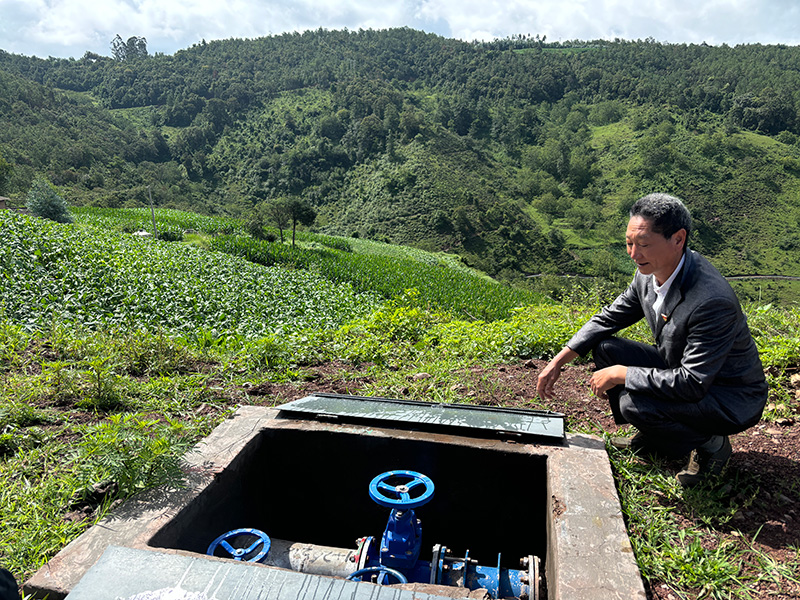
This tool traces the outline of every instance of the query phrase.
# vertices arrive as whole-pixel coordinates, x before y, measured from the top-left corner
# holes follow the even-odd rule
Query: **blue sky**
[[[16,54],[80,58],[87,51],[110,56],[110,43],[115,35],[146,37],[149,52],[170,54],[205,39],[248,38],[312,29],[381,29],[404,26],[467,41],[502,38],[515,34],[547,35],[548,41],[653,38],[660,42],[724,44],[756,43],[800,45],[800,2],[789,0],[509,0],[401,0],[380,2],[365,0],[0,0],[0,49]]]

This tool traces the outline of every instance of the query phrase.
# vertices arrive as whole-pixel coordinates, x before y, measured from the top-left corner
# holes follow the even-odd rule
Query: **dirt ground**
[[[753,502],[737,512],[731,520],[715,529],[718,535],[737,544],[748,543],[781,565],[796,557],[800,542],[800,422],[795,418],[783,420],[780,424],[763,421],[750,430],[731,437],[733,453],[728,469],[728,477],[757,481],[757,496]],[[598,432],[614,432],[618,430],[606,403],[591,396],[587,384],[593,365],[567,366],[558,382],[555,399],[543,403],[535,395],[536,372],[545,365],[544,361],[530,360],[520,364],[491,367],[474,367],[463,374],[465,394],[481,404],[544,409],[565,413],[568,430],[592,428]],[[342,363],[330,363],[312,368],[308,381],[300,384],[263,384],[243,390],[254,404],[274,404],[299,398],[313,392],[325,392],[357,395],[369,380],[367,372]],[[800,598],[800,585],[783,581],[781,592],[777,592],[777,584],[759,583],[750,588],[754,599]],[[652,600],[676,600],[687,597],[660,581],[646,582],[648,598]],[[695,517],[684,507],[676,507],[675,514],[688,527],[693,526]],[[680,462],[668,466],[676,473],[683,466]],[[738,490],[732,489],[730,495],[734,497]]]

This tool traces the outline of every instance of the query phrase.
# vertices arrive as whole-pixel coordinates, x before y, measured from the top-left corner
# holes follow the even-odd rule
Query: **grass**
[[[179,459],[200,437],[207,434],[231,408],[214,396],[202,374],[186,372],[198,356],[183,346],[176,362],[176,343],[142,333],[119,338],[113,334],[58,328],[17,335],[20,350],[16,362],[19,370],[9,370],[0,379],[0,430],[8,443],[0,444],[0,520],[2,527],[0,554],[3,564],[22,580],[107,510],[112,502],[153,486],[180,480]],[[113,482],[113,491],[105,498],[87,499],[93,489],[107,480]],[[150,361],[142,361],[141,347],[151,346]],[[79,507],[87,510],[72,515]],[[152,376],[142,378],[143,371]],[[156,375],[160,371],[171,375]]]
[[[610,449],[610,456],[633,548],[641,571],[647,580],[659,581],[682,598],[746,599],[752,597],[751,590],[755,586],[772,584],[777,598],[787,582],[799,583],[800,552],[796,552],[793,560],[781,565],[755,545],[759,532],[751,535],[733,529],[733,535],[723,535],[737,511],[747,509],[755,500],[758,490],[756,481],[751,477],[737,473],[729,473],[727,483],[709,484],[685,491],[662,463],[650,464],[630,452]]]
[[[180,273],[196,265],[199,281],[216,281],[224,265],[235,260],[236,270],[260,276],[269,269],[291,274],[293,269],[257,266],[215,252],[162,242],[128,245],[118,233],[99,234],[93,225],[59,226],[18,218],[0,222],[0,286],[3,290],[0,312],[0,563],[24,580],[118,501],[148,487],[181,480],[180,456],[247,398],[244,385],[303,381],[309,366],[334,360],[360,365],[368,393],[450,402],[474,402],[479,397],[503,394],[503,383],[486,376],[464,377],[470,367],[552,356],[595,308],[596,300],[521,304],[506,287],[496,286],[513,308],[492,319],[465,318],[461,305],[445,296],[436,304],[413,286],[418,280],[397,275],[382,293],[388,300],[374,296],[357,311],[337,312],[339,304],[353,304],[359,293],[338,294],[337,287],[316,273],[314,281],[329,287],[322,304],[340,315],[323,325],[268,312],[287,326],[246,333],[217,308],[197,312],[203,318],[187,328],[172,327],[175,310],[158,311],[158,302],[170,304],[185,284]],[[643,465],[629,453],[610,453],[636,557],[646,580],[662,582],[683,598],[748,598],[748,586],[796,580],[800,557],[779,565],[758,547],[756,533],[721,536],[722,528],[730,529],[735,514],[755,501],[756,481],[735,479],[736,495],[712,487],[684,492],[661,466]],[[795,308],[747,305],[748,318],[770,375],[772,407],[765,418],[777,420],[797,413],[797,400],[787,392],[788,377],[800,363],[800,312]],[[154,280],[161,291],[149,313],[130,309],[134,318],[113,320],[100,308],[126,278],[145,280],[162,272],[171,274]],[[227,303],[239,304],[241,316],[263,311],[263,288],[248,284],[228,288]],[[300,300],[297,279],[281,275],[271,280],[274,295],[295,294],[280,310],[292,314]],[[82,319],[69,310],[35,311],[53,301],[84,294]],[[370,245],[354,240],[349,252],[324,246],[326,252],[370,256]],[[446,270],[437,257],[390,256]],[[487,283],[465,272],[464,294]],[[570,429],[600,433],[591,423],[569,423]],[[340,241],[306,240],[308,253],[320,251],[315,245]],[[109,276],[125,264],[123,280]],[[645,337],[641,327],[631,330],[633,337]]]

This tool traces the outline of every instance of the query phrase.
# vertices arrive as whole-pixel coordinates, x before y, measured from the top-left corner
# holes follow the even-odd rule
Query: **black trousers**
[[[717,424],[709,420],[708,415],[700,410],[700,403],[669,401],[645,394],[628,392],[621,386],[615,386],[607,394],[616,424],[629,423],[638,429],[646,438],[647,447],[661,454],[678,458],[684,456],[710,439],[716,432]],[[615,365],[667,368],[655,347],[621,338],[612,337],[601,342],[592,352],[598,369]]]

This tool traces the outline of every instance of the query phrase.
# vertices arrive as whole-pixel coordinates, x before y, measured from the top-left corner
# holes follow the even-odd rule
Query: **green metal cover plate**
[[[113,546],[111,545],[68,595],[65,600],[333,600],[449,600],[440,596],[408,590],[399,590],[393,586],[381,586],[298,572],[231,560],[215,560],[202,556],[187,556]]]
[[[447,404],[373,397],[366,397],[318,393],[277,407],[283,413],[302,413],[316,417],[406,423],[415,427],[423,426],[429,429],[448,428],[460,428],[475,432],[492,432],[496,435],[542,437],[562,440],[565,436],[563,414],[549,411],[454,404]]]

